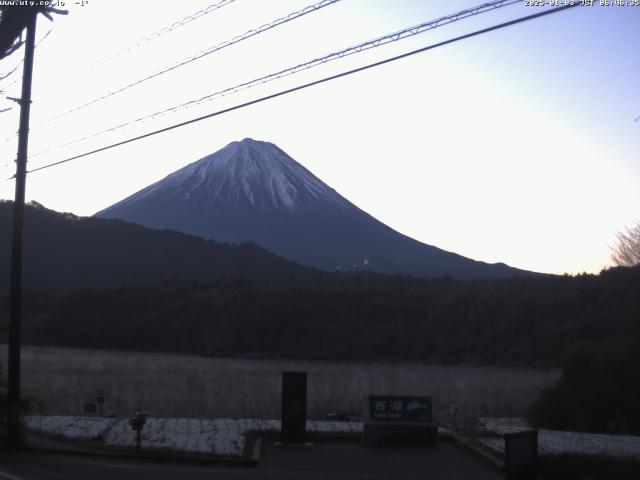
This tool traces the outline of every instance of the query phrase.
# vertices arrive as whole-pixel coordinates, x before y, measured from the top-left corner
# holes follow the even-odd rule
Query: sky
[[[600,6],[574,8],[424,52],[401,60],[28,175],[26,197],[55,210],[89,216],[229,143],[247,137],[274,143],[357,206],[398,231],[420,241],[485,262],[503,262],[519,268],[552,273],[598,272],[610,265],[610,248],[618,231],[640,219],[640,55],[640,6]],[[32,98],[29,168],[35,168],[128,138],[499,23],[550,8],[519,3],[450,24],[243,91],[43,153],[59,145],[129,121],[363,42],[483,3],[466,0],[342,0],[195,61],[60,118],[51,118],[181,61],[226,40],[312,4],[313,0],[238,0],[127,51],[129,45],[219,0],[150,1],[88,0],[64,2],[69,15],[38,20]],[[0,114],[0,181],[14,174],[19,108]],[[13,104],[3,96],[20,96],[20,70],[0,83],[0,111]],[[0,75],[22,61],[22,49],[0,62]],[[14,181],[0,182],[0,198],[14,198]]]

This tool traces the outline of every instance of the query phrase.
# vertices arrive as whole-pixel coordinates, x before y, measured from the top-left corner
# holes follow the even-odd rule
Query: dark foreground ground
[[[268,441],[263,445],[261,461],[258,467],[247,467],[134,460],[55,453],[27,452],[14,454],[0,453],[0,480],[104,480],[116,478],[120,480],[137,479],[208,479],[231,480],[241,478],[272,479],[383,479],[478,480],[503,479],[503,475],[477,457],[447,441],[439,443],[437,447],[404,447],[377,449],[366,449],[355,442],[321,442],[310,448],[278,448]]]

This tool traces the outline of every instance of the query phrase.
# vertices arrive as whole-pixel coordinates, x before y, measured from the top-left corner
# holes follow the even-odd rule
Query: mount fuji
[[[297,162],[274,144],[248,139],[231,143],[222,149],[191,164],[96,214],[97,217],[121,219],[157,229],[171,229],[223,242],[254,242],[279,255],[302,264],[330,271],[343,270],[368,270],[385,273],[429,277],[448,275],[458,278],[494,278],[533,273],[510,267],[502,263],[490,264],[470,259],[417,241],[395,231],[351,203]]]

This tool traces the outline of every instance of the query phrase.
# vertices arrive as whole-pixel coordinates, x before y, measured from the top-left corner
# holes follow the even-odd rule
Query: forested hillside
[[[134,285],[108,290],[77,290],[64,293],[31,292],[25,300],[24,334],[26,342],[40,345],[184,352],[214,356],[243,355],[273,357],[402,360],[518,364],[560,365],[567,352],[580,346],[638,343],[640,336],[640,268],[616,268],[594,275],[473,281],[458,281],[446,278],[428,280],[363,274],[278,282],[228,280],[206,283],[176,281]],[[6,335],[6,312],[2,324],[2,336]]]
[[[301,266],[272,254],[255,244],[225,244],[169,230],[155,230],[122,221],[82,217],[50,210],[35,202],[26,206],[24,233],[24,282],[27,289],[63,289],[83,287],[104,288],[139,282],[152,282],[175,278],[206,281],[229,277],[239,277],[255,279],[284,279],[290,276],[309,277],[317,273],[312,269]],[[12,229],[13,202],[0,201],[0,288],[8,288]]]

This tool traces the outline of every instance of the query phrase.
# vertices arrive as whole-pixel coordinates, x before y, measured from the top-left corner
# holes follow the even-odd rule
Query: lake
[[[345,412],[355,419],[359,419],[365,394],[432,396],[441,422],[446,422],[450,404],[458,406],[458,421],[483,416],[523,416],[543,388],[556,382],[560,376],[560,370],[513,367],[423,364],[417,363],[382,363],[211,358],[173,354],[89,350],[46,347],[24,347],[22,354],[22,373],[23,397],[35,398],[39,412],[50,414],[83,414],[85,403],[95,403],[98,388],[104,391],[104,413],[125,417],[142,410],[161,417],[235,418],[280,418],[281,371],[308,371],[308,418],[321,419],[331,412]],[[2,344],[0,351],[2,362],[2,381],[6,386],[7,346]]]

